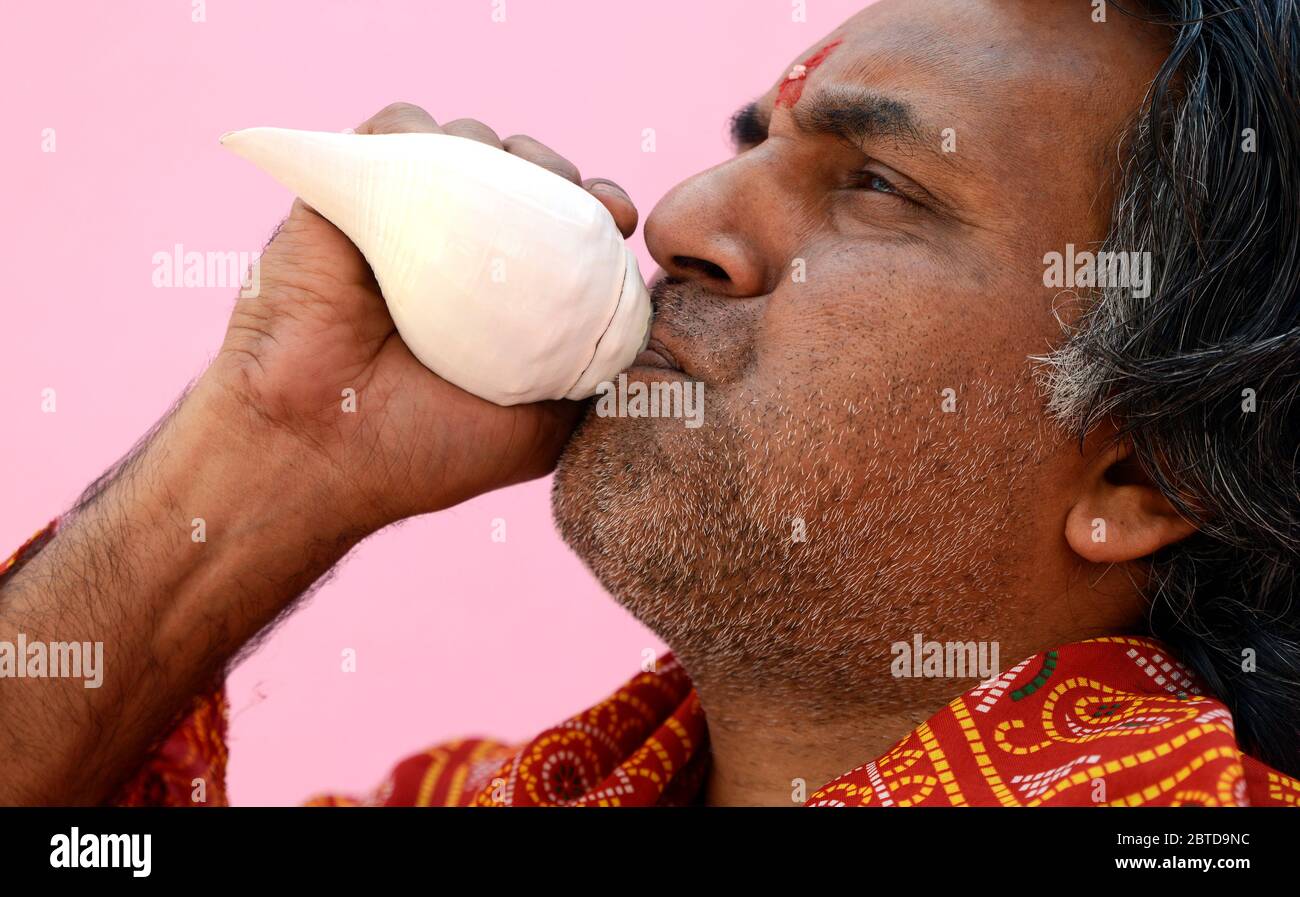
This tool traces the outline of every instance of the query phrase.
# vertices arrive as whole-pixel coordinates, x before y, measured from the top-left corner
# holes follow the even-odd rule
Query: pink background
[[[268,178],[218,147],[217,136],[254,124],[341,131],[397,99],[421,104],[439,120],[478,117],[502,134],[529,133],[576,161],[585,176],[613,177],[627,188],[645,215],[673,184],[726,158],[726,120],[739,105],[766,90],[800,53],[864,4],[859,0],[807,0],[807,23],[792,22],[792,0],[506,0],[507,22],[492,23],[492,0],[425,2],[270,2],[209,0],[204,23],[192,22],[189,0],[144,3],[11,3],[0,36],[0,80],[8,94],[0,124],[0,244],[7,259],[0,336],[0,546],[17,546],[130,447],[204,367],[219,344],[235,291],[222,288],[154,288],[152,255],[180,243],[197,252],[259,251],[291,198]],[[230,791],[233,804],[293,804],[320,790],[361,791],[377,784],[397,759],[444,739],[472,733],[522,739],[598,700],[637,670],[643,650],[663,647],[605,595],[556,535],[550,522],[547,480],[481,497],[450,511],[387,530],[364,542],[326,586],[231,675]],[[57,390],[57,413],[41,413],[41,391]],[[643,128],[657,130],[657,153],[641,151]],[[357,651],[357,673],[340,671],[344,648]],[[491,541],[491,521],[506,520],[506,543]],[[639,231],[633,242],[646,272],[653,270]],[[56,130],[56,152],[41,152],[45,128]]]

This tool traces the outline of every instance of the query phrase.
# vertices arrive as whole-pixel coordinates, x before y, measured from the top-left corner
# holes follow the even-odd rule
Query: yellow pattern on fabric
[[[1300,804],[1300,781],[1273,771],[1269,770],[1267,774],[1267,785],[1269,797],[1294,806]]]

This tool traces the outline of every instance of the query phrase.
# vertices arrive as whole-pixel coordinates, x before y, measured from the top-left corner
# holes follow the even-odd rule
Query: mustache
[[[698,283],[669,276],[665,276],[655,281],[650,290],[650,299],[655,320],[657,321],[664,315],[671,313],[680,313],[683,308],[696,301],[709,298],[707,291]]]
[[[650,346],[666,357],[671,365],[693,377],[700,378],[699,365],[706,361],[717,336],[707,324],[709,314],[706,310],[722,300],[697,280],[688,280],[664,275],[650,286],[650,298],[653,316],[650,339]]]

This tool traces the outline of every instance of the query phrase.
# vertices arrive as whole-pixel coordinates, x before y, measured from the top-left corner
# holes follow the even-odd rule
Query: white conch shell
[[[369,261],[402,339],[423,364],[461,388],[501,405],[562,398],[582,399],[630,365],[648,341],[651,304],[634,255],[626,246],[609,211],[584,189],[517,156],[467,138],[423,133],[368,135],[255,128],[224,134],[222,144],[272,175],[345,233]]]

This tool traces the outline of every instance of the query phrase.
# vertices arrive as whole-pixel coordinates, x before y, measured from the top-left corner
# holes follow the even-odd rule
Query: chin
[[[581,556],[583,552],[575,541],[585,545],[587,540],[582,537],[599,526],[595,518],[606,514],[637,517],[643,516],[644,509],[639,510],[639,497],[645,493],[647,481],[655,476],[650,469],[665,453],[659,442],[659,425],[673,423],[661,420],[600,417],[593,403],[571,437],[557,464],[552,488],[552,511],[561,535]]]
[[[703,427],[688,430],[680,419],[600,417],[592,406],[576,430],[558,461],[552,488],[552,513],[560,535],[614,597],[645,622],[658,613],[643,614],[647,593],[680,594],[689,584],[679,580],[684,558],[701,549],[701,523],[710,518],[718,471],[728,466],[718,462],[719,451],[733,452],[715,445],[720,434],[711,417]]]

